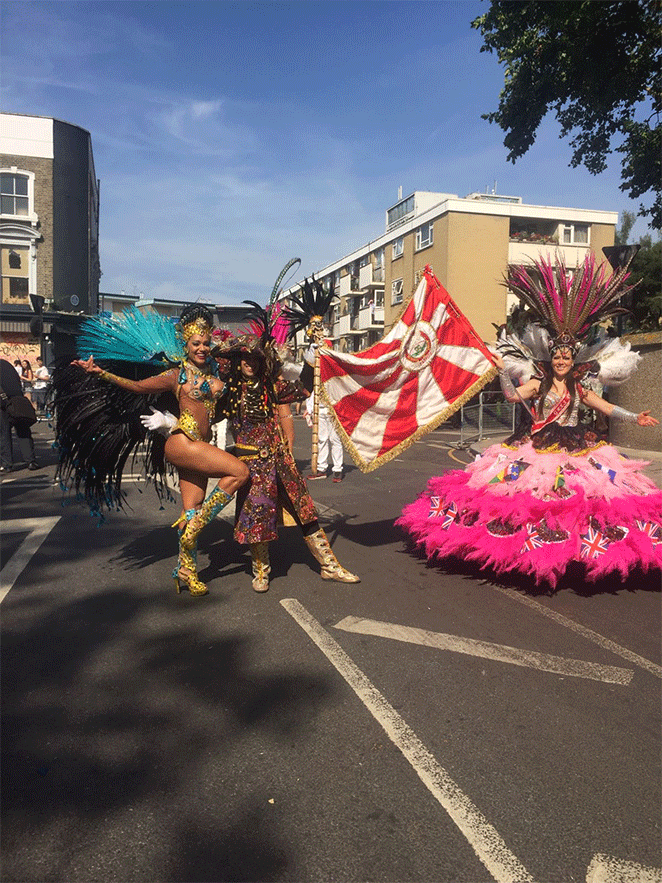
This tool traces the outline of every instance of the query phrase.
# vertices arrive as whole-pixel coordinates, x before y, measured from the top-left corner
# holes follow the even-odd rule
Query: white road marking
[[[52,482],[52,479],[47,475],[24,475],[10,478],[2,478],[2,485],[19,482],[23,482],[36,485]]]
[[[18,577],[38,550],[50,532],[60,519],[60,515],[52,517],[40,517],[4,521],[2,528],[3,533],[30,532],[0,572],[0,603],[3,601]]]
[[[662,869],[643,866],[634,862],[624,861],[602,854],[596,854],[592,860],[587,871],[586,883],[662,883]]]
[[[538,612],[554,620],[563,626],[576,632],[591,641],[649,672],[662,679],[662,667],[654,662],[642,657],[626,648],[622,647],[609,639],[579,624],[559,613],[548,608],[531,598],[506,587],[493,586],[499,591],[511,598],[532,608]]]
[[[533,883],[533,878],[507,846],[497,831],[450,777],[402,718],[332,637],[296,599],[284,599],[280,602],[339,672],[411,765],[423,783],[448,814],[472,847],[477,856],[497,883]]]
[[[610,683],[629,685],[634,673],[632,670],[573,659],[569,659],[539,652],[524,650],[518,648],[395,624],[348,616],[336,625],[335,628],[354,633],[367,634],[469,655],[567,676],[580,677]]]

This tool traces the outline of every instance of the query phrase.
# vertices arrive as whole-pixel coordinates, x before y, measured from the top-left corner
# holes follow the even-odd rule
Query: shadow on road
[[[578,562],[571,564],[553,589],[546,581],[537,585],[532,577],[516,573],[497,573],[489,567],[483,568],[474,562],[454,558],[443,562],[427,561],[428,566],[441,573],[457,575],[473,580],[518,590],[531,596],[551,596],[561,591],[570,591],[583,597],[589,597],[600,594],[616,594],[623,591],[630,592],[640,591],[662,593],[662,583],[659,572],[651,570],[647,572],[637,569],[631,570],[625,580],[617,574],[607,576],[594,582],[587,582],[583,565]],[[426,560],[426,554],[407,537],[404,541],[403,554],[411,555],[421,560]]]
[[[38,616],[22,616],[20,599],[4,622],[2,682],[2,734],[3,880],[148,879],[179,880],[271,880],[289,863],[288,852],[264,818],[264,802],[243,804],[239,814],[223,811],[225,800],[236,801],[236,772],[231,766],[233,753],[245,739],[296,745],[334,690],[328,680],[294,670],[260,669],[260,641],[235,633],[222,636],[185,611],[174,620],[168,599],[158,600],[137,590],[102,590],[83,598],[55,600]],[[100,849],[107,837],[105,860],[118,864],[114,869],[98,870],[88,853]],[[213,778],[214,806],[199,799]],[[145,830],[131,831],[133,808]],[[134,859],[135,837],[143,844]]]

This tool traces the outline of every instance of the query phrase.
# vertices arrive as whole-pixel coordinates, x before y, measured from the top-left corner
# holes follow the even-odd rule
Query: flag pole
[[[320,369],[320,363],[319,340],[315,349],[314,378],[313,389],[313,406],[312,429],[311,471],[314,476],[317,472],[318,454],[319,444],[318,440],[319,436],[319,401],[321,380]]]

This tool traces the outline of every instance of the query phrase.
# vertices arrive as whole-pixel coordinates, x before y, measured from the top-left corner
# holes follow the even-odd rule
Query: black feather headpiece
[[[301,296],[291,295],[294,306],[284,307],[283,314],[292,326],[290,334],[293,338],[297,331],[307,329],[314,319],[321,321],[329,309],[335,297],[334,285],[332,283],[327,292],[318,280],[312,276],[310,281],[305,279],[301,289]]]

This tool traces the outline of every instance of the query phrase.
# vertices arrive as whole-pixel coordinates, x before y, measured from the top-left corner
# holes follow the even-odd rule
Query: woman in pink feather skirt
[[[540,308],[535,311],[539,323],[519,337],[502,332],[497,349],[505,354],[513,375],[518,362],[528,359],[537,376],[532,376],[516,389],[501,355],[494,356],[506,400],[532,403],[531,421],[503,443],[489,447],[480,458],[466,468],[431,478],[425,492],[404,510],[398,522],[431,559],[455,558],[474,561],[499,573],[519,571],[553,587],[573,560],[583,563],[587,580],[593,581],[615,571],[624,577],[635,568],[662,570],[662,492],[641,471],[645,463],[628,459],[577,420],[580,403],[605,415],[650,427],[659,423],[647,410],[635,415],[608,402],[580,382],[589,364],[575,359],[582,345],[575,329],[569,329],[568,310],[553,324]],[[561,265],[555,280],[551,265],[540,262],[537,273],[528,270],[528,280],[538,296],[545,270],[557,292],[559,275],[568,274]],[[627,364],[626,375],[636,366],[637,356],[621,345],[616,355],[613,338],[608,346],[614,364]],[[583,266],[584,282],[595,281],[595,266]],[[546,319],[556,337],[546,333],[540,318]],[[575,281],[575,303],[582,291],[581,280]],[[508,283],[522,298],[522,275],[518,276],[519,289]]]

